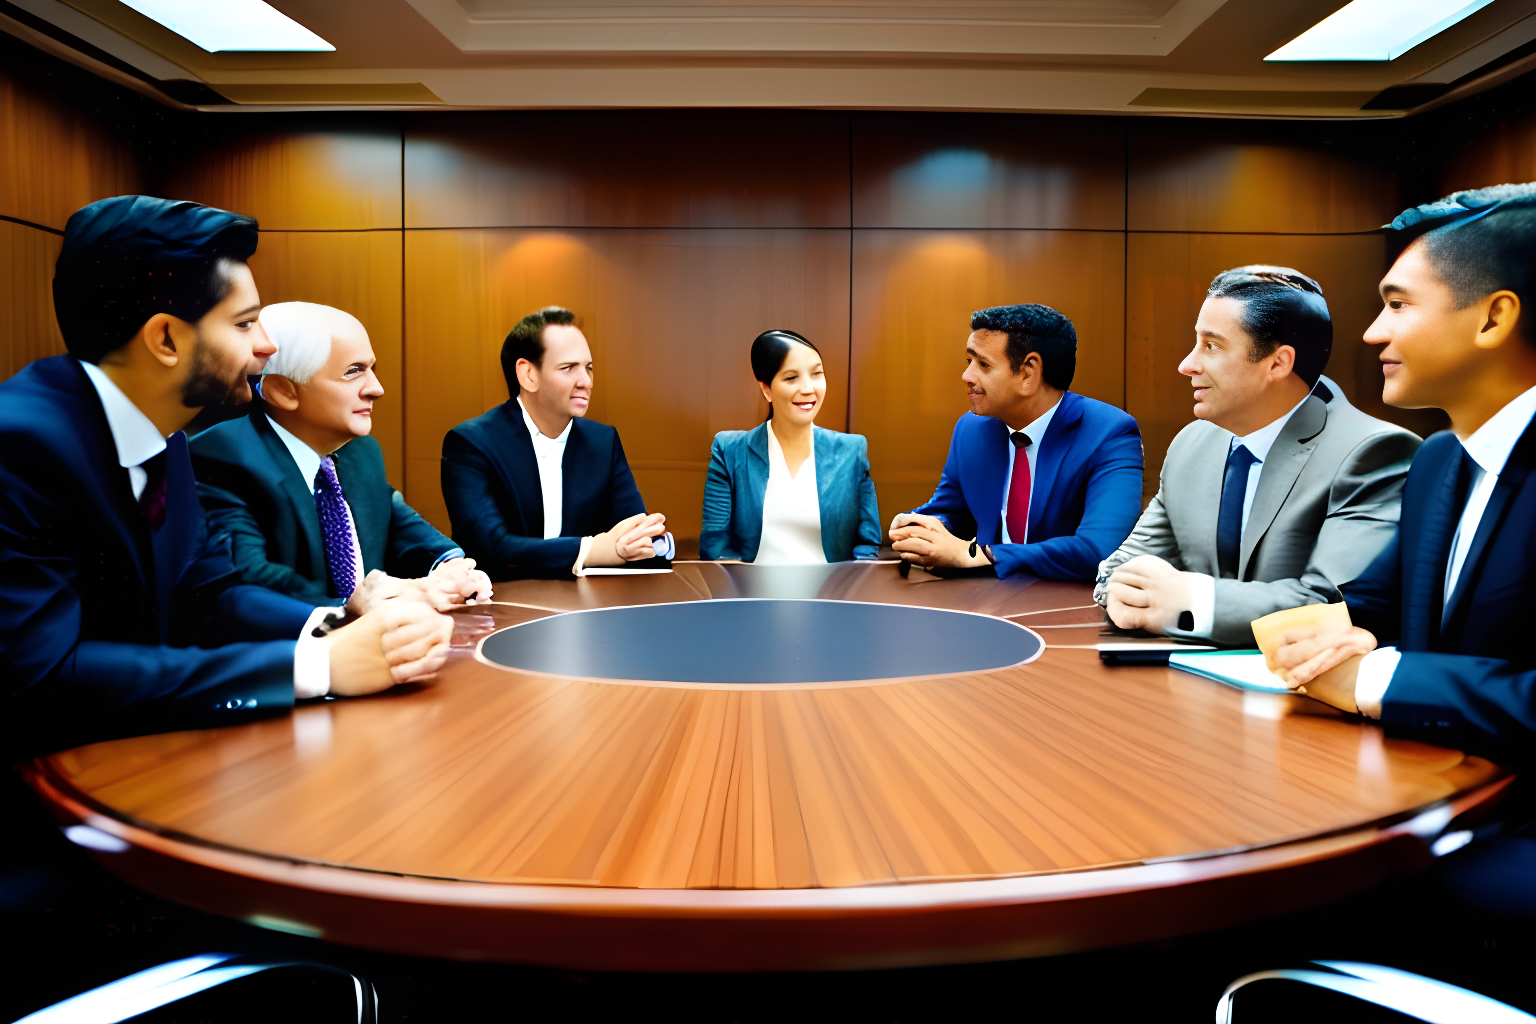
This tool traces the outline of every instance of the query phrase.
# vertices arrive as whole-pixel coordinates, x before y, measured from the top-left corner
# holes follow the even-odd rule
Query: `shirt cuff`
[[[584,576],[584,565],[585,561],[596,538],[590,536],[582,538],[577,558],[571,569],[574,576],[579,577]]]
[[[327,695],[330,687],[329,664],[329,651],[322,638],[313,635],[328,614],[335,612],[336,608],[328,606],[314,608],[306,621],[295,646],[293,675],[295,700],[311,699]]]
[[[1188,632],[1192,635],[1209,638],[1214,630],[1214,599],[1215,579],[1210,575],[1186,572],[1190,588],[1191,616],[1194,624]]]
[[[1395,647],[1383,647],[1364,655],[1358,667],[1355,694],[1356,703],[1360,714],[1375,719],[1381,718],[1381,705],[1402,653]]]
[[[453,560],[465,557],[465,552],[462,548],[456,547],[444,552],[433,562],[429,570],[429,573],[436,570],[440,565]]]

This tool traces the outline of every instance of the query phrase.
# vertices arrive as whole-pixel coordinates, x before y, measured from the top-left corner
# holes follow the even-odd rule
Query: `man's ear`
[[[166,313],[157,313],[147,320],[137,333],[131,344],[142,344],[153,358],[168,368],[178,366],[182,353],[180,349],[189,341],[189,335],[196,333],[183,321]]]
[[[1032,351],[1026,355],[1018,370],[1019,384],[1020,393],[1027,396],[1035,394],[1040,388],[1043,382],[1043,360],[1038,352]]]
[[[1505,341],[1516,333],[1522,310],[1519,297],[1510,290],[1500,290],[1484,300],[1486,311],[1483,324],[1474,340],[1475,345],[1479,348],[1489,350],[1500,347]]]
[[[1272,381],[1278,381],[1293,371],[1295,366],[1295,349],[1289,345],[1282,345],[1277,347],[1268,359],[1269,365],[1268,378]]]
[[[531,362],[525,359],[519,359],[515,365],[515,373],[522,391],[537,392],[539,383],[537,371]]]
[[[299,399],[297,387],[292,380],[280,374],[266,374],[261,377],[261,396],[267,404],[282,410],[292,412],[299,407]]]

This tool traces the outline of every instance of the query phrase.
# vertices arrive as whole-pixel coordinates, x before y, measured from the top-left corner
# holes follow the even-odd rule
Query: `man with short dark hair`
[[[490,411],[453,428],[443,440],[442,487],[455,539],[493,580],[530,576],[569,578],[591,567],[618,567],[672,556],[673,546],[661,513],[647,514],[615,429],[585,418],[593,385],[591,349],[569,310],[551,306],[521,318],[504,341],[500,360],[512,398]]]
[[[1281,609],[1340,599],[1338,588],[1359,574],[1389,541],[1396,527],[1403,480],[1419,440],[1414,434],[1356,410],[1322,374],[1331,351],[1332,323],[1319,285],[1306,275],[1285,267],[1246,266],[1221,273],[1212,281],[1195,326],[1195,346],[1178,367],[1194,386],[1194,419],[1170,444],[1158,492],[1120,548],[1100,565],[1095,596],[1118,627],[1252,647],[1251,620]]]
[[[903,560],[929,568],[994,570],[998,576],[1025,574],[1048,579],[1091,580],[1098,564],[1130,531],[1140,507],[1143,460],[1140,434],[1134,419],[1119,409],[1068,391],[1075,372],[1077,341],[1072,321],[1054,309],[1037,303],[981,309],[971,315],[964,373],[971,409],[957,420],[943,473],[933,497],[920,508],[895,516],[889,529],[893,547]]]
[[[452,621],[417,601],[397,601],[326,634],[321,619],[329,612],[258,587],[238,584],[225,536],[210,533],[198,501],[183,428],[205,404],[249,401],[247,374],[258,371],[273,350],[256,320],[260,302],[247,260],[257,246],[257,225],[248,217],[184,202],[129,195],[95,202],[69,217],[54,278],[55,307],[69,354],[36,360],[0,386],[0,662],[7,685],[7,729],[14,747],[50,749],[102,736],[231,723],[289,708],[298,697],[370,693],[435,671],[446,655]]]

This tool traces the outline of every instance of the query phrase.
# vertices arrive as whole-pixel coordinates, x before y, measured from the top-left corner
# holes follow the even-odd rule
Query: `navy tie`
[[[1221,578],[1236,579],[1239,574],[1239,559],[1243,522],[1243,513],[1250,467],[1258,461],[1245,446],[1239,445],[1228,454],[1220,502],[1217,535],[1218,571]]]

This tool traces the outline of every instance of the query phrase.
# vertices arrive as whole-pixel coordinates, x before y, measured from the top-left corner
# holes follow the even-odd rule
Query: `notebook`
[[[1281,693],[1293,691],[1268,669],[1263,652],[1256,651],[1234,651],[1175,653],[1168,658],[1169,666],[1221,682],[1241,689]]]

